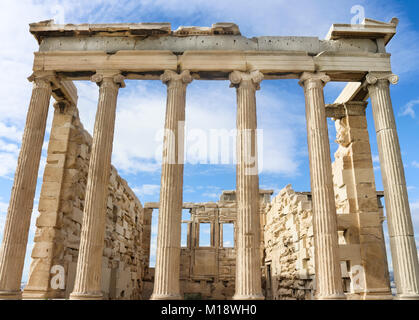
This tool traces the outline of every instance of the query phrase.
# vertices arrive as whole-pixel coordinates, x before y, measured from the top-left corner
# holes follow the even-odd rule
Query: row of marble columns
[[[313,210],[313,226],[315,246],[316,293],[317,299],[340,299],[345,297],[342,286],[338,248],[336,212],[333,187],[330,151],[323,88],[330,79],[325,73],[303,73],[299,81],[305,92],[307,128]],[[395,278],[398,296],[402,298],[419,298],[419,267],[400,149],[389,91],[389,83],[397,83],[397,77],[388,73],[369,73],[366,78],[365,84],[370,94],[376,130],[383,181]],[[256,93],[264,75],[258,71],[246,72],[234,71],[230,75],[231,86],[236,88],[237,98],[237,164],[236,183],[238,204],[236,258],[236,286],[235,299],[262,299],[260,253],[260,226],[258,202],[259,184],[257,161],[256,115]],[[124,78],[117,72],[98,71],[91,79],[98,84],[100,92],[94,130],[75,284],[71,299],[101,299],[101,271],[105,224],[105,217],[118,91],[124,84]],[[174,135],[176,139],[169,139],[170,134],[165,135],[164,142],[154,289],[152,299],[180,299],[180,245],[183,177],[184,131],[186,87],[193,80],[188,70],[181,73],[166,70],[160,79],[167,85],[167,102],[165,130]],[[20,299],[21,295],[20,287],[39,165],[51,92],[51,74],[37,74],[32,78],[34,85],[7,216],[4,235],[0,250],[0,299]]]

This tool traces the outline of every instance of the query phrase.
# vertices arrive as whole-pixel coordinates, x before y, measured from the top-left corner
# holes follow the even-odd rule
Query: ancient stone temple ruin
[[[39,43],[39,51],[35,55],[32,76],[33,88],[0,251],[0,299],[392,299],[382,223],[387,218],[394,275],[398,299],[419,299],[419,265],[402,161],[389,88],[399,80],[392,72],[386,46],[396,33],[397,18],[388,23],[367,19],[360,25],[334,24],[324,40],[313,37],[244,37],[234,23],[217,23],[209,27],[181,27],[174,31],[169,23],[106,24],[58,25],[48,21],[31,24],[30,31]],[[124,90],[124,80],[161,80],[167,87],[166,129],[176,137],[182,135],[185,115],[187,85],[194,80],[229,80],[237,95],[237,171],[236,190],[223,192],[218,202],[198,203],[183,203],[183,161],[184,139],[175,139],[165,136],[159,202],[142,204],[111,162],[116,107],[119,90]],[[262,82],[272,79],[298,79],[305,97],[311,192],[298,192],[287,186],[278,193],[259,189],[256,133],[256,93]],[[22,293],[20,288],[41,153],[51,95],[56,101],[39,204],[29,280]],[[77,91],[72,80],[92,81],[98,84],[99,98],[93,136],[84,129],[79,117]],[[370,97],[377,138],[384,192],[377,192],[376,188],[365,111]],[[158,208],[158,231],[155,269],[149,266],[152,211]],[[322,89],[331,81],[349,82],[335,101],[326,105]],[[338,147],[332,164],[326,120],[329,116],[335,121]],[[204,223],[210,227],[210,243],[201,246],[200,230]],[[234,244],[227,245],[222,237],[230,225],[234,231]],[[187,233],[185,242],[181,243],[182,224]],[[182,213],[189,211],[189,218],[182,221]],[[381,202],[385,198],[386,218]]]

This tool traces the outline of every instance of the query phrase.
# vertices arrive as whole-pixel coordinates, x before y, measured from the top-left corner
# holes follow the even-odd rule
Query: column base
[[[362,299],[365,300],[393,300],[394,298],[394,296],[388,291],[383,291],[379,292],[379,291],[377,292],[367,292],[362,295]]]
[[[49,294],[45,291],[37,290],[24,290],[22,294],[22,299],[27,300],[44,300],[49,298],[48,295]]]
[[[71,293],[69,299],[72,300],[103,300],[103,295],[100,293]]]
[[[396,300],[419,300],[419,294],[398,294],[393,298]]]
[[[246,295],[236,294],[235,294],[232,299],[235,300],[263,300],[266,298],[262,294]]]
[[[395,297],[390,294],[388,295],[367,295],[363,297],[363,300],[393,300],[394,298]]]
[[[150,300],[183,300],[183,297],[179,294],[155,294],[153,293],[150,298]]]
[[[345,300],[347,299],[346,295],[342,293],[342,294],[323,295],[319,295],[314,298],[317,300]]]
[[[20,291],[0,291],[0,300],[21,300],[22,298],[22,292]]]

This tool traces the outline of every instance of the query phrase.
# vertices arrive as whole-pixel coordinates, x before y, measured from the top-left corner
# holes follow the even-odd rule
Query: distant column
[[[188,70],[186,70],[179,74],[168,69],[160,78],[167,86],[167,100],[165,126],[165,133],[163,149],[163,158],[161,182],[159,216],[158,221],[157,249],[155,271],[155,279],[153,293],[151,297],[152,300],[166,300],[181,299],[180,292],[180,257],[181,235],[181,221],[183,194],[184,125],[185,115],[186,86],[193,80]]]
[[[395,84],[398,82],[398,77],[390,73],[369,73],[366,78],[366,82],[371,100],[376,132],[381,169],[384,189],[386,210],[387,216],[394,273],[397,290],[397,296],[401,299],[419,299],[419,266],[411,215],[408,199],[404,170],[391,99],[389,87],[390,83]]]
[[[21,299],[21,281],[32,212],[42,147],[44,140],[48,111],[52,89],[50,84],[53,74],[35,74],[28,79],[34,82],[31,99],[27,115],[25,127],[11,194],[2,243],[0,249],[0,299]]]
[[[124,87],[124,79],[121,75],[114,72],[99,72],[92,77],[92,81],[97,83],[100,88],[98,105],[95,122],[91,154],[90,158],[85,203],[82,226],[80,245],[74,289],[70,296],[70,299],[79,300],[89,300],[102,299],[101,283],[102,260],[104,241],[106,213],[106,203],[108,195],[108,187],[110,174],[112,149],[113,141],[117,99],[119,88]]]
[[[259,183],[257,157],[257,138],[256,134],[257,124],[256,101],[255,93],[260,87],[260,83],[263,79],[263,75],[260,71],[246,72],[233,71],[230,75],[231,87],[236,87],[237,99],[237,165],[236,172],[237,204],[238,208],[237,213],[237,243],[236,250],[237,254],[236,263],[236,290],[233,298],[236,300],[259,300],[264,299],[261,287],[260,230],[259,201]]]
[[[334,195],[330,150],[324,99],[323,87],[331,79],[324,73],[309,73],[305,72],[301,77],[300,85],[304,87],[306,106],[306,113],[310,170],[312,199],[313,207],[313,223],[314,241],[316,284],[316,299],[344,299],[339,258],[337,223],[336,209]]]

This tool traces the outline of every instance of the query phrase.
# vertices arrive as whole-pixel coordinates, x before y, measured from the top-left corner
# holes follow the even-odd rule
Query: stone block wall
[[[235,191],[223,191],[218,202],[192,203],[183,203],[183,209],[189,209],[190,219],[181,221],[187,225],[186,245],[181,247],[180,268],[180,287],[181,295],[186,299],[208,299],[227,300],[232,298],[235,292],[236,262],[236,251],[234,246],[236,238],[236,230],[234,227],[234,240],[229,247],[224,247],[223,240],[226,233],[224,229],[224,224],[231,224],[235,226],[237,215],[237,203]],[[261,221],[264,221],[265,206],[269,203],[272,190],[260,190],[260,198],[259,198]],[[207,247],[200,245],[200,228],[203,223],[210,225],[210,243]],[[145,292],[144,296],[151,296],[153,288],[153,269],[151,268],[144,280]],[[146,211],[150,208],[158,209],[159,203],[145,203]],[[263,255],[261,249],[261,260]]]
[[[344,292],[348,299],[391,299],[388,269],[382,224],[384,218],[379,199],[382,193],[377,193],[365,113],[366,103],[353,101],[337,106],[343,111],[334,117],[337,135],[335,140],[339,146],[332,165],[339,247],[339,254]],[[265,270],[266,294],[268,299],[309,299],[314,297],[315,279],[311,197],[309,193],[295,193],[290,186],[286,186],[273,200],[267,209],[264,233],[265,239]]]
[[[266,223],[264,229],[265,257],[264,283],[266,299],[271,300],[297,299],[301,300],[313,298],[314,271],[314,257],[311,199],[308,194],[299,193],[294,191],[289,184],[277,194],[273,199],[271,203],[266,209]]]
[[[335,120],[338,148],[335,154],[335,160],[332,165],[339,238],[340,254],[342,274],[345,280],[344,286],[349,298],[360,299],[384,299],[391,298],[390,284],[382,223],[384,218],[377,195],[371,151],[365,113],[366,103],[360,102],[345,103],[346,116]]]
[[[71,105],[55,109],[48,150],[47,163],[45,169],[38,210],[39,214],[36,221],[36,231],[30,273],[28,283],[24,290],[24,298],[68,298],[73,289],[75,277],[80,239],[92,137],[83,127],[80,121],[77,106]],[[143,231],[144,213],[142,205],[124,179],[119,176],[117,170],[112,166],[109,187],[109,194],[107,204],[105,239],[102,266],[102,289],[105,299],[141,299],[142,279],[145,268],[148,264],[147,247],[143,245],[143,237],[147,236]]]

